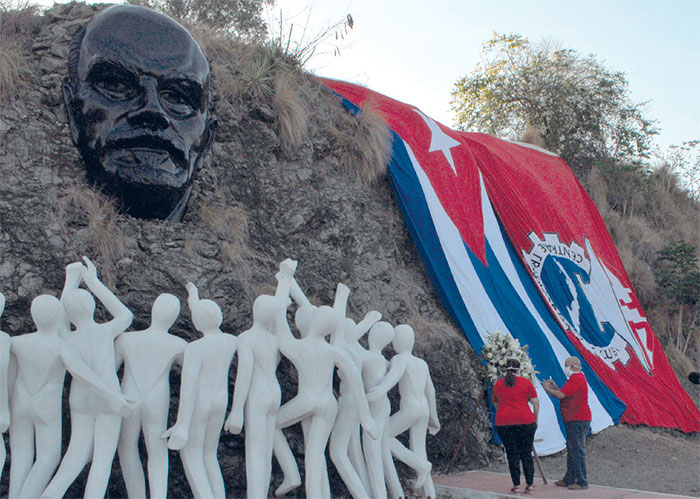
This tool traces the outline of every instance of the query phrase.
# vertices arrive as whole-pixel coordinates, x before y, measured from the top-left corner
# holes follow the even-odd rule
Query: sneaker
[[[556,487],[557,486],[564,487],[568,487],[569,484],[562,479],[555,482]]]
[[[582,485],[578,483],[573,483],[571,484],[570,484],[566,487],[570,490],[581,490],[588,489],[588,485]]]

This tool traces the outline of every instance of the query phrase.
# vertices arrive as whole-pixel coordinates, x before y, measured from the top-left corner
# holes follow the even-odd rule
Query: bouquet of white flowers
[[[484,376],[492,386],[498,379],[505,376],[506,372],[506,361],[511,358],[516,359],[520,362],[520,368],[519,375],[526,378],[535,383],[537,371],[535,371],[534,367],[527,353],[528,345],[521,346],[518,339],[514,339],[509,333],[503,333],[499,330],[489,334],[487,342],[483,345],[481,353],[482,364],[484,367]]]

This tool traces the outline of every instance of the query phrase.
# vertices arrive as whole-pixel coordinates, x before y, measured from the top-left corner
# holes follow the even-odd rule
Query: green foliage
[[[264,8],[273,4],[275,0],[127,0],[128,3],[147,6],[190,24],[201,24],[217,30],[232,32],[244,39],[255,41],[260,41],[267,35],[268,29],[261,15]]]
[[[700,272],[698,265],[697,248],[683,241],[677,241],[670,244],[658,253],[655,270],[658,284],[666,296],[677,302],[687,305],[693,305],[697,303],[700,295]]]
[[[677,326],[675,338],[675,346],[684,353],[687,351],[689,341],[693,335],[700,310],[700,272],[698,268],[697,248],[683,241],[677,241],[670,244],[659,252],[654,271],[659,285],[664,295],[669,298],[676,308]],[[684,314],[686,309],[690,309],[690,314]]]
[[[602,158],[641,158],[649,155],[651,137],[657,133],[653,122],[643,116],[644,103],[634,104],[629,100],[628,84],[623,73],[608,70],[592,56],[582,57],[575,51],[556,47],[549,43],[533,45],[521,35],[496,35],[483,46],[482,61],[472,73],[460,79],[455,85],[452,94],[452,109],[457,112],[458,127],[518,139],[530,125],[540,130],[546,147],[564,158],[578,175],[586,173],[594,160]]]
[[[676,173],[681,181],[682,185],[695,200],[700,201],[700,140],[685,141],[681,146],[671,146],[666,155],[665,160],[673,172]]]

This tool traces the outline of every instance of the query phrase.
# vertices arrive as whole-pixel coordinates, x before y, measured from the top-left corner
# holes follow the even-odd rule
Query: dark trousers
[[[523,471],[527,485],[532,484],[534,479],[534,466],[532,452],[534,437],[536,429],[536,423],[529,424],[500,426],[496,426],[496,430],[505,447],[508,464],[511,477],[514,486],[520,485],[520,462],[522,461]]]
[[[577,483],[583,486],[588,486],[585,459],[585,443],[586,437],[590,429],[590,421],[572,421],[565,423],[566,435],[567,457],[567,470],[563,481],[568,484]]]

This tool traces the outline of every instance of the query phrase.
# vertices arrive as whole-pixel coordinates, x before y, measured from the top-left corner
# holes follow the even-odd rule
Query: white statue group
[[[345,316],[350,289],[339,283],[333,306],[312,306],[294,279],[296,262],[288,259],[280,264],[275,295],[260,295],[253,304],[253,325],[237,337],[220,331],[223,315],[215,301],[200,299],[194,283],[186,285],[193,324],[203,337],[189,343],[168,332],[180,313],[180,301],[171,294],[160,294],[153,304],[151,326],[143,331],[126,332],[134,315],[98,278],[95,266],[87,259],[67,266],[65,284],[60,300],[47,294],[34,298],[30,310],[37,332],[11,337],[0,331],[0,431],[9,429],[11,454],[9,498],[61,498],[86,465],[91,464],[83,497],[96,498],[105,496],[114,456],[117,451],[129,498],[146,498],[146,482],[137,447],[141,431],[146,445],[149,498],[166,498],[168,474],[168,448],[179,451],[194,498],[226,498],[225,486],[217,455],[221,429],[237,434],[245,427],[245,459],[248,498],[268,497],[273,453],[285,477],[274,493],[280,496],[302,485],[297,463],[282,430],[300,421],[303,430],[306,498],[330,498],[325,448],[353,498],[404,497],[394,463],[395,457],[417,471],[415,489],[427,497],[436,497],[425,447],[426,432],[439,432],[435,395],[426,362],[412,355],[414,334],[410,325],[390,326],[378,312],[369,312],[359,324]],[[291,361],[298,373],[298,394],[281,407],[281,388],[275,375],[281,353]],[[174,362],[182,365],[179,404],[176,423],[166,431],[170,399],[169,374]],[[62,394],[66,370],[72,374],[69,401],[71,432],[68,448],[61,458]],[[227,420],[229,370],[235,353],[239,357],[232,406]],[[113,318],[102,324],[94,322],[95,295]],[[401,408],[392,416],[387,393],[398,384]],[[287,320],[287,309],[296,302],[295,325],[300,337],[294,337]],[[392,340],[396,355],[388,362],[381,352]],[[333,393],[333,375],[337,368],[340,381],[338,399]],[[5,462],[5,449],[0,438],[0,476]],[[395,437],[409,430],[409,448]],[[367,350],[357,341],[369,331]],[[116,371],[124,364],[121,385]],[[6,300],[0,292],[0,315]]]

